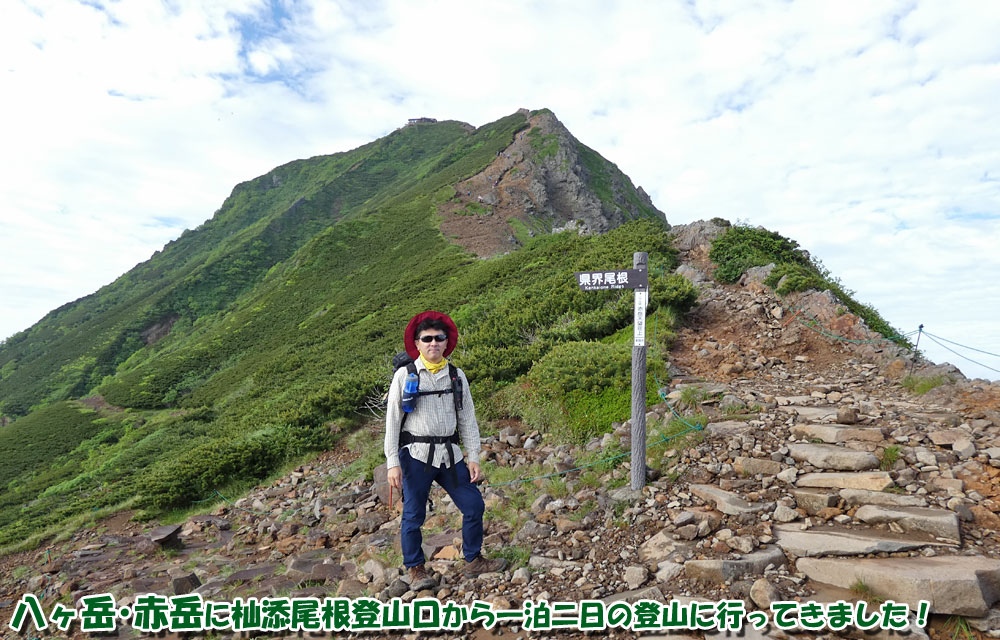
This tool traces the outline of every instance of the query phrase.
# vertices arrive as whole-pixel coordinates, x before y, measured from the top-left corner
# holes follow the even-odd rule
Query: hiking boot
[[[424,564],[420,564],[408,569],[410,579],[410,589],[415,592],[433,588],[437,586],[437,582],[427,571]]]
[[[484,573],[491,573],[503,571],[507,567],[508,561],[503,558],[486,559],[482,555],[478,555],[471,561],[467,561],[462,573],[467,577],[474,577]]]

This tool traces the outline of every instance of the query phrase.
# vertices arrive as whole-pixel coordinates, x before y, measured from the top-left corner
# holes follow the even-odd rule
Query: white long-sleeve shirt
[[[467,378],[462,370],[458,368],[458,374],[462,381],[463,407],[456,416],[453,394],[427,395],[419,396],[414,410],[406,420],[405,431],[418,436],[448,436],[458,431],[470,462],[478,463],[480,450],[480,434]],[[400,466],[398,455],[400,427],[403,414],[401,406],[402,393],[407,373],[406,367],[400,367],[395,373],[388,393],[384,450],[388,468]],[[431,374],[419,357],[415,362],[421,391],[440,391],[452,389],[447,365],[436,374]],[[462,451],[456,444],[449,443],[435,446],[435,454],[432,467],[449,467],[448,447],[452,447],[455,461],[462,460]],[[416,461],[426,462],[430,451],[431,443],[411,443],[405,447]]]

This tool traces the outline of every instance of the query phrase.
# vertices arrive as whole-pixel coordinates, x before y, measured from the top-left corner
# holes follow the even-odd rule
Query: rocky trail
[[[5,624],[22,592],[41,596],[46,612],[58,600],[70,605],[86,594],[113,593],[119,606],[144,593],[199,593],[206,599],[282,596],[371,596],[383,601],[431,596],[460,603],[485,600],[502,609],[517,608],[524,601],[742,599],[750,611],[780,600],[931,602],[932,621],[927,631],[914,628],[908,637],[953,637],[944,626],[961,617],[971,637],[1000,637],[1000,446],[1000,385],[962,379],[917,397],[898,382],[910,365],[904,352],[882,342],[860,342],[872,334],[823,294],[804,295],[792,302],[855,343],[830,339],[787,315],[789,300],[778,299],[753,272],[741,284],[724,286],[707,280],[704,253],[707,225],[678,228],[685,274],[702,285],[702,298],[673,345],[667,402],[650,408],[646,421],[651,440],[672,428],[672,409],[707,417],[706,429],[650,448],[650,482],[639,492],[629,490],[627,456],[602,467],[567,472],[559,481],[542,480],[484,487],[488,513],[485,550],[511,552],[515,567],[469,580],[462,576],[460,517],[443,492],[436,489],[425,530],[425,551],[441,583],[435,591],[414,594],[400,568],[398,499],[390,510],[385,486],[363,480],[335,481],[346,463],[343,452],[331,452],[236,501],[177,525],[160,527],[115,517],[50,548],[1,558],[0,617]],[[497,433],[484,437],[482,459],[526,476],[575,469],[589,454],[629,446],[629,423],[581,448],[559,445],[517,423],[504,423]],[[570,637],[574,633],[531,632],[470,630],[466,637]],[[748,631],[744,637],[786,637],[773,627],[766,633]],[[373,424],[370,444],[381,448],[381,434]],[[607,632],[607,637],[632,637],[631,633]],[[705,637],[684,632],[661,637]]]

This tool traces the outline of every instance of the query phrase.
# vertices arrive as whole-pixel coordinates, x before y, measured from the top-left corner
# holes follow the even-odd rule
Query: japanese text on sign
[[[580,290],[589,291],[619,289],[646,289],[648,285],[648,274],[646,270],[630,269],[619,269],[621,270],[603,271],[576,272],[576,276]]]

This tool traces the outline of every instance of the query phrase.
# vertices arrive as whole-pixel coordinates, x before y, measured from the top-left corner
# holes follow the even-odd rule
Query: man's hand
[[[387,469],[387,479],[389,486],[397,490],[402,490],[402,474],[401,467],[397,466]]]
[[[470,473],[470,480],[472,483],[476,483],[485,478],[484,477],[479,464],[475,462],[469,462],[468,466]]]

